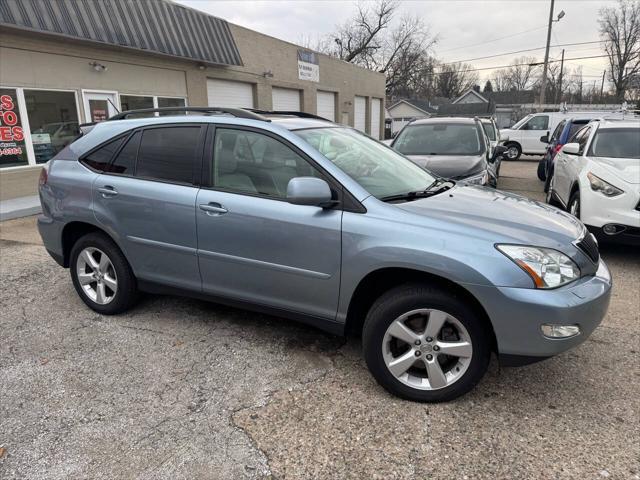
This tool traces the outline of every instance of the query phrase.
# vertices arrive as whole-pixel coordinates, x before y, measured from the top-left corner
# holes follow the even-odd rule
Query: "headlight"
[[[592,173],[588,171],[587,176],[592,190],[601,193],[606,196],[613,197],[625,193],[620,189],[603,180]]]
[[[522,268],[532,279],[536,288],[544,289],[557,287],[572,282],[580,277],[580,271],[578,267],[570,258],[559,251],[547,248],[529,246],[509,245],[498,245],[495,247]]]
[[[469,185],[486,185],[488,180],[488,175],[486,170],[481,173],[464,178],[460,179],[460,182]]]

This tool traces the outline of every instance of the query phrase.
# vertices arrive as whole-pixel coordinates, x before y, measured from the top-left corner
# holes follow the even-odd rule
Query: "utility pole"
[[[563,72],[563,68],[565,49],[562,50],[561,63],[561,67],[559,75],[559,82],[558,91],[556,96],[555,103],[561,103],[562,101],[562,94]]]
[[[540,96],[539,100],[540,108],[544,108],[541,106],[545,103],[546,89],[546,85],[548,66],[550,44],[552,27],[553,22],[557,22],[564,17],[565,13],[566,12],[562,11],[558,14],[557,19],[553,18],[555,0],[551,0],[548,25],[547,38],[544,62]]]
[[[601,87],[600,92],[600,100],[602,103],[603,95],[603,91],[605,78],[606,70],[606,68],[603,72]]]

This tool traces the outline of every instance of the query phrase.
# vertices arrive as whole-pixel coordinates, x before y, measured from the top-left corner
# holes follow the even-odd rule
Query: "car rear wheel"
[[[473,388],[486,372],[490,358],[489,337],[477,313],[462,300],[448,293],[426,285],[410,284],[393,289],[386,293],[375,302],[366,318],[363,333],[363,346],[366,363],[378,383],[393,394],[406,399],[423,402],[436,402],[452,400],[466,393]]]
[[[97,312],[108,315],[120,313],[131,307],[137,298],[136,280],[126,259],[115,243],[105,235],[97,233],[90,233],[80,238],[71,249],[70,271],[74,287],[84,303]]]
[[[506,144],[507,150],[504,155],[504,156],[507,160],[514,161],[518,160],[521,155],[522,151],[520,146],[517,144],[512,144]]]

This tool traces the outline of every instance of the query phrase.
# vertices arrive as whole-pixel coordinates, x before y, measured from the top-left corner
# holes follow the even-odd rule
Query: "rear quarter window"
[[[126,136],[122,136],[105,144],[88,154],[82,159],[82,163],[95,170],[103,172],[107,170],[112,159],[115,153],[119,150],[120,146],[124,143]]]

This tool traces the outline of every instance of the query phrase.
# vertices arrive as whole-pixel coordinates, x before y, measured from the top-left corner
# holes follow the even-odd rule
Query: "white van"
[[[544,155],[547,144],[542,142],[540,138],[545,135],[549,135],[562,120],[571,119],[590,119],[602,117],[611,118],[623,118],[624,113],[621,111],[560,111],[558,112],[546,112],[529,114],[515,124],[509,129],[501,129],[500,133],[502,137],[508,137],[508,141],[504,143],[508,150],[505,155],[507,160],[517,160],[521,154],[536,155]]]

